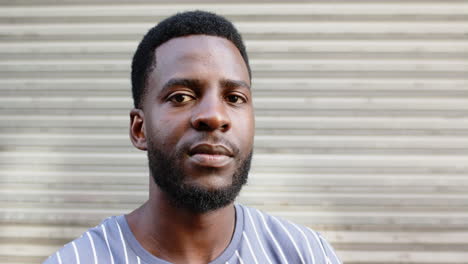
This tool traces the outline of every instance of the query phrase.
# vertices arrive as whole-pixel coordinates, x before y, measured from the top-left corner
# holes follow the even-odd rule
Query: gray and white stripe
[[[236,249],[235,253],[240,263],[240,264],[244,264],[244,263],[240,255],[239,254],[239,253]]]
[[[249,218],[250,222],[252,226],[257,239],[258,243],[259,244],[261,249],[264,254],[265,257],[268,262],[268,263],[273,264],[268,255],[269,254],[267,254],[262,242],[261,241],[259,234],[256,228],[256,226],[253,220],[252,216],[249,211],[250,211],[247,207],[246,210],[245,210]]]
[[[251,244],[248,237],[245,232],[244,230],[243,232],[243,236],[246,242],[251,254],[253,258],[255,263],[258,264],[258,261],[256,257],[254,252],[253,251]]]
[[[104,224],[101,225],[101,226],[104,236],[105,240],[108,250],[110,256],[111,264],[114,264],[114,260],[110,246],[108,240],[106,230]]]
[[[122,244],[124,251],[125,259],[125,263],[128,264],[128,256],[126,246],[122,232],[120,226],[116,220],[115,222],[117,225],[119,232]]]
[[[282,259],[283,259],[286,264],[290,264],[289,263],[286,258],[278,242],[275,237],[272,233],[268,225],[265,220],[264,216],[263,215],[260,211],[256,210],[262,221],[267,231],[267,232],[271,238],[280,255]]]
[[[310,232],[311,232],[314,237],[317,241],[317,242],[319,245],[324,257],[326,258],[327,264],[330,263],[330,260],[329,260],[326,252],[319,237],[317,236],[316,232],[312,230],[309,228],[306,229]]]
[[[299,249],[296,243],[290,233],[278,219],[274,217],[271,218],[274,219],[283,230],[286,234],[292,243],[295,249],[298,254],[299,258],[301,259],[301,263],[305,264],[305,262],[300,250]]]
[[[332,253],[337,263],[340,263],[340,261],[338,257],[337,256],[334,251],[329,244],[325,242],[326,243],[322,243],[326,245],[324,246],[327,247],[328,251]],[[320,237],[322,241],[326,241],[324,237],[319,234],[318,236]]]
[[[98,264],[97,256],[94,243],[93,239],[90,233],[88,232],[86,232],[86,233],[91,245],[93,253],[94,261],[95,264]]]
[[[76,261],[77,264],[80,264],[80,259],[79,254],[75,243],[73,240],[72,245],[74,250]]]
[[[57,251],[56,254],[58,261],[59,264],[62,264],[62,261],[59,251]]]
[[[312,264],[315,264],[315,254],[314,254],[311,246],[309,240],[301,228],[300,228],[295,224],[291,222],[288,221],[289,225],[290,224],[298,230],[306,242],[309,253],[312,260]]]
[[[289,264],[306,264],[341,264],[329,243],[318,233],[304,226],[297,225],[286,220],[272,216],[255,209],[247,207],[241,207],[239,213],[240,218],[235,230],[236,245],[230,245],[220,257],[227,264],[272,264],[276,263]],[[82,264],[96,264],[101,263],[118,264],[140,264],[144,263],[143,255],[137,255],[145,250],[132,237],[132,233],[124,217],[120,216],[108,219],[101,224],[86,232],[79,238],[66,245],[53,257],[46,260],[45,264]]]

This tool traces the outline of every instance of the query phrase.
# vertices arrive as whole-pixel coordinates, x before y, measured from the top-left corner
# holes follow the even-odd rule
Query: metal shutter
[[[0,263],[38,263],[63,245],[106,217],[131,211],[146,199],[148,179],[145,153],[135,150],[128,139],[128,111],[132,107],[129,74],[131,57],[141,36],[157,21],[177,11],[199,9],[215,11],[233,20],[245,38],[251,60],[257,124],[254,161],[249,184],[243,191],[238,201],[319,230],[334,246],[344,263],[394,263],[431,264],[468,263],[468,1],[363,1],[303,1],[285,4],[281,1],[207,1],[201,4],[182,1],[76,0],[1,1],[0,25]]]

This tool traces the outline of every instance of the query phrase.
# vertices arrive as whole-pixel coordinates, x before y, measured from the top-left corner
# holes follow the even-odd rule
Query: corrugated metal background
[[[213,10],[233,20],[245,37],[253,68],[257,129],[254,165],[249,186],[244,189],[239,201],[307,225],[324,233],[345,263],[468,263],[468,1],[317,1],[290,3],[254,1],[193,4],[189,1],[109,1],[0,0],[0,263],[38,263],[65,243],[108,216],[129,212],[146,199],[148,178],[145,153],[133,149],[127,135],[131,102],[129,74],[131,56],[143,34],[157,21],[177,11],[196,9]]]

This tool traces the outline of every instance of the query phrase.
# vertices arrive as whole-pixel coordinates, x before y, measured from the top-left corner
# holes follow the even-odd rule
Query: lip
[[[223,145],[215,145],[206,143],[202,143],[196,145],[190,149],[189,154],[189,159],[196,164],[200,166],[207,167],[219,168],[223,167],[227,165],[231,162],[233,158],[233,154],[231,150],[227,147]]]
[[[222,155],[230,157],[233,157],[233,152],[227,147],[223,145],[217,144],[216,145],[207,143],[199,143],[192,147],[189,151],[189,155],[201,154],[216,155]]]

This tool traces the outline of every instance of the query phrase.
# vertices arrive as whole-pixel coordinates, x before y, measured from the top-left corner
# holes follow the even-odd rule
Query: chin
[[[162,189],[168,196],[170,201],[173,205],[175,207],[183,209],[196,213],[205,213],[219,209],[232,203],[241,191],[242,185],[236,185],[232,184],[228,185],[212,184],[184,184],[174,189]]]
[[[234,184],[233,179],[235,172],[234,168],[227,170],[222,170],[215,168],[205,168],[199,171],[189,171],[183,174],[187,176],[185,176],[183,182],[187,185],[197,186],[204,189],[209,190],[213,190],[226,188],[233,184]]]
[[[148,151],[149,169],[155,183],[162,192],[164,192],[174,207],[184,209],[196,213],[204,213],[216,210],[226,206],[232,203],[241,191],[243,185],[246,184],[251,161],[252,153],[246,159],[231,163],[228,167],[222,168],[215,168],[195,166],[184,166],[188,163],[181,164],[176,161],[185,160],[179,156],[170,157],[159,151],[155,147],[152,151]]]

